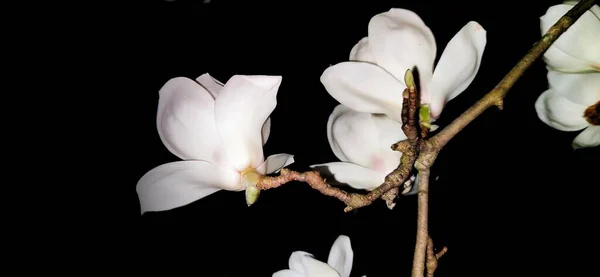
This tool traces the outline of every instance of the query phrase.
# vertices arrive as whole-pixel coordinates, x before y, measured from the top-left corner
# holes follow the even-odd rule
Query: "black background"
[[[343,213],[344,205],[339,200],[321,195],[303,183],[292,183],[262,193],[258,202],[250,208],[246,207],[243,192],[222,191],[186,206],[169,211],[140,215],[135,187],[138,180],[153,167],[179,160],[164,147],[157,133],[155,121],[160,87],[171,78],[179,76],[194,78],[207,72],[224,83],[234,74],[255,75],[283,75],[283,81],[277,96],[278,104],[272,115],[271,135],[264,149],[265,154],[290,153],[295,155],[294,170],[307,170],[310,164],[338,161],[329,148],[326,133],[327,118],[337,103],[320,84],[319,77],[328,66],[347,60],[351,48],[366,34],[370,18],[393,7],[408,9],[417,13],[432,30],[437,43],[438,59],[449,40],[470,20],[478,21],[487,31],[487,43],[479,73],[469,88],[447,105],[438,123],[442,128],[493,87],[541,36],[539,17],[557,0],[537,4],[500,1],[243,1],[214,0],[207,4],[200,1],[143,1],[131,6],[114,5],[115,18],[108,12],[103,20],[118,24],[105,43],[115,61],[100,79],[113,87],[105,95],[124,109],[105,111],[120,118],[108,136],[121,150],[111,158],[118,166],[102,172],[112,180],[97,188],[107,195],[100,208],[114,224],[141,223],[137,236],[142,243],[128,259],[138,272],[204,276],[269,276],[276,271],[288,268],[287,261],[292,251],[304,250],[325,261],[335,238],[341,234],[350,236],[355,255],[352,276],[410,276],[416,232],[416,196],[402,197],[393,211],[388,210],[382,200],[352,213]],[[593,179],[599,160],[598,149],[572,150],[571,143],[578,132],[562,132],[546,126],[536,116],[534,101],[547,88],[546,69],[539,59],[516,84],[506,98],[503,111],[492,107],[460,133],[443,149],[434,167],[434,174],[441,177],[431,185],[430,232],[437,246],[449,246],[449,253],[442,258],[436,276],[490,275],[535,276],[567,270],[581,271],[592,270],[586,264],[594,259],[584,252],[593,250],[595,236],[589,235],[596,217],[594,187],[598,185]]]

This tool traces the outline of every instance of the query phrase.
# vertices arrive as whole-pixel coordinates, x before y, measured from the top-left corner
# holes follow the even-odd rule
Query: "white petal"
[[[215,124],[214,111],[214,100],[211,96],[202,86],[190,79],[183,77],[178,77],[170,80],[160,89],[157,117],[157,127],[159,135],[164,145],[175,155],[184,160],[194,159],[215,162],[223,162],[223,150]]]
[[[472,21],[464,26],[450,41],[442,54],[434,72],[431,85],[428,91],[423,89],[423,103],[431,103],[432,116],[438,118],[446,103],[457,96],[469,86],[475,77],[479,69],[486,44],[486,30],[476,22]]]
[[[574,140],[572,145],[574,149],[586,148],[595,147],[600,145],[600,126],[590,126],[582,131]]]
[[[262,127],[261,134],[263,145],[265,145],[268,140],[270,133],[271,124],[271,120],[269,116],[265,122]]]
[[[346,162],[334,162],[330,163],[311,165],[310,167],[317,170],[328,179],[333,178],[335,182],[348,185],[354,188],[359,189],[371,190],[379,186],[384,182],[386,174],[355,164]]]
[[[368,113],[357,112],[347,108],[342,105],[338,105],[330,117],[328,124],[328,135],[331,147],[334,151],[339,153],[338,158],[346,158],[341,161],[347,161],[387,174],[393,170],[398,166],[402,153],[391,150],[391,145],[406,138],[401,128],[401,124],[384,115],[376,115]]]
[[[141,210],[142,214],[149,211],[162,211],[171,209],[186,205],[222,189],[235,191],[243,189],[239,186],[240,177],[237,172],[221,167],[209,162],[203,161],[180,161],[161,165],[147,172],[139,181],[136,188],[140,202]]]
[[[341,277],[349,277],[352,268],[353,256],[353,252],[350,240],[348,236],[341,235],[335,241],[329,254],[328,261],[327,263],[332,267],[338,271]]]
[[[322,262],[315,259],[312,254],[302,251],[293,252],[289,260],[289,265],[291,269],[302,274],[307,277],[338,277],[340,276],[337,271],[327,264]]]
[[[368,37],[365,37],[359,41],[351,50],[350,56],[349,59],[351,61],[359,61],[363,62],[376,63],[368,41]]]
[[[325,88],[332,97],[342,104],[352,109],[360,112],[377,113],[383,113],[388,115],[398,122],[401,122],[401,112],[403,99],[402,94],[406,87],[404,83],[399,81],[380,67],[373,64],[362,62],[342,62],[326,69],[320,79]]]
[[[418,70],[421,86],[429,83],[433,70],[433,65],[436,55],[436,43],[433,35],[431,31],[417,14],[409,10],[392,8],[388,11],[377,15],[372,18],[369,23],[368,30],[369,43],[377,64],[384,68],[399,80],[403,80],[404,75],[407,69],[412,69],[416,66]]]
[[[228,81],[216,99],[215,106],[215,118],[217,129],[234,167],[238,170],[243,170],[249,167],[257,168],[264,160],[262,148],[263,143],[262,134],[262,127],[276,105],[276,95],[282,80],[281,76],[251,76],[235,75]]]
[[[196,81],[208,91],[215,100],[217,98],[216,97],[223,87],[223,83],[215,79],[210,75],[206,73],[196,78]]]
[[[293,163],[294,161],[294,156],[289,154],[276,154],[268,157],[257,169],[258,172],[264,175],[265,174],[277,173],[283,168]]]
[[[218,94],[223,88],[224,84],[211,76],[207,72],[197,78],[196,81],[202,86],[210,93],[213,98],[216,98]],[[262,127],[262,135],[263,145],[266,143],[270,134],[271,120],[269,116],[265,122]]]
[[[546,52],[544,55],[544,60],[549,66],[555,70],[566,72],[600,71],[600,6],[594,5],[591,9],[585,12],[568,30],[564,32]],[[573,5],[559,4],[549,8],[544,16],[540,17],[542,34],[545,34],[549,28],[553,26],[557,21],[573,7]]]
[[[563,96],[572,102],[586,106],[590,106],[600,101],[600,72],[596,73],[565,73],[549,70],[547,77],[549,82],[549,86],[557,91],[558,94]]]
[[[537,114],[541,121],[553,128],[563,131],[576,131],[584,128],[589,125],[583,116],[586,106],[574,103],[563,96],[554,89],[548,89],[540,95],[540,97],[536,100],[535,107]]]
[[[276,272],[271,276],[274,277],[305,277],[303,274],[296,272],[292,270],[281,270]]]
[[[352,110],[341,104],[336,106],[333,111],[329,117],[327,124],[327,135],[329,144],[335,156],[341,161],[347,162],[350,161],[345,155],[337,143],[333,138],[333,123],[341,116],[345,113]]]

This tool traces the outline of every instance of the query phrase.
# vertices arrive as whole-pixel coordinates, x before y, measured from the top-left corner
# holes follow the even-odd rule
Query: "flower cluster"
[[[402,131],[402,93],[405,89],[404,76],[407,69],[417,73],[421,107],[427,107],[431,124],[440,117],[446,104],[468,88],[479,70],[487,41],[485,29],[475,21],[469,22],[449,41],[436,64],[434,62],[437,54],[436,41],[430,29],[417,14],[408,10],[395,8],[373,16],[368,25],[368,34],[351,49],[348,61],[341,62],[326,69],[320,79],[327,92],[340,103],[332,112],[327,122],[327,136],[332,151],[340,161],[311,165],[335,183],[345,184],[358,189],[372,190],[384,182],[385,176],[398,167],[402,153],[390,149],[390,145],[407,138]],[[282,80],[282,76],[236,75],[223,84],[206,73],[194,80],[183,77],[172,78],[160,89],[157,117],[157,127],[160,138],[168,150],[182,160],[161,165],[147,172],[139,181],[136,188],[141,204],[141,212],[168,210],[186,205],[220,190],[245,191],[248,206],[255,202],[260,191],[256,186],[266,174],[275,173],[294,162],[293,154],[275,154],[265,158],[262,147],[268,140],[271,124],[270,116],[276,105],[276,96]],[[574,148],[600,146],[600,7],[596,5],[588,11],[548,49],[543,58],[547,65],[550,88],[541,95],[535,105],[540,119],[551,127],[564,131],[584,130],[573,141]],[[574,5],[574,1],[552,6],[540,20],[543,34]],[[416,186],[405,186],[404,194],[414,194]],[[418,181],[413,176],[409,183]]]

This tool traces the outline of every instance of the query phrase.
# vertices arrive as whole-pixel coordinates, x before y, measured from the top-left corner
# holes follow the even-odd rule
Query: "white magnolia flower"
[[[418,15],[411,11],[403,9],[392,9],[386,12],[376,15],[369,21],[368,36],[359,41],[351,50],[350,61],[339,63],[326,69],[321,77],[321,81],[329,93],[342,104],[356,111],[385,114],[401,123],[402,93],[406,86],[403,80],[406,71],[416,66],[420,82],[417,87],[421,93],[421,103],[430,104],[433,119],[438,118],[445,104],[465,90],[470,85],[479,69],[486,42],[486,32],[481,25],[473,21],[468,23],[450,40],[434,70],[434,61],[436,57],[436,44],[433,34]]]
[[[327,263],[316,260],[312,254],[302,251],[297,251],[292,253],[289,260],[289,269],[277,271],[271,276],[276,277],[349,277],[352,268],[353,254],[349,237],[341,235],[335,241],[329,254]]]
[[[587,11],[566,31],[553,43],[545,53],[543,58],[547,65],[553,70],[564,72],[579,72],[600,71],[600,6],[594,5]],[[544,16],[540,17],[542,35],[546,33],[555,23],[575,5],[579,1],[565,1],[563,4],[555,5],[549,8]]]
[[[161,165],[151,170],[140,179],[136,187],[141,205],[141,212],[168,210],[188,204],[222,189],[233,191],[247,190],[256,193],[255,185],[258,181],[260,175],[276,172],[294,161],[292,155],[280,154],[269,156],[265,161],[262,147],[269,137],[270,123],[269,116],[276,106],[276,95],[282,80],[281,76],[251,76],[235,75],[224,85],[213,78],[208,74],[204,74],[195,81],[184,77],[170,79],[160,90],[157,118],[157,129],[163,144],[175,155],[184,160]]]
[[[573,146],[575,149],[579,148],[592,147],[600,145],[600,73],[582,73],[578,74],[570,73],[565,73],[549,70],[547,77],[549,82],[549,89],[542,93],[535,103],[535,107],[539,118],[545,123],[551,127],[563,131],[575,131],[584,130],[573,140]]]
[[[335,182],[345,184],[358,189],[372,190],[384,182],[386,176],[398,167],[402,153],[391,149],[391,145],[407,138],[401,128],[401,123],[395,121],[383,114],[374,114],[355,111],[341,104],[335,108],[328,121],[327,128],[327,135],[330,146],[336,156],[341,162],[334,162],[314,165],[310,167],[316,168],[333,178]]]

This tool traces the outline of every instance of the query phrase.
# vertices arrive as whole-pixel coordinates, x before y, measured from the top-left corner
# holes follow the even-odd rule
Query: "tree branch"
[[[263,190],[278,187],[290,181],[299,181],[308,183],[312,188],[317,190],[323,194],[334,197],[344,202],[347,206],[343,211],[348,212],[354,209],[366,206],[371,204],[392,189],[399,187],[408,180],[412,172],[413,166],[419,154],[420,148],[418,107],[419,101],[413,75],[411,71],[407,70],[405,74],[405,82],[407,87],[402,94],[403,99],[402,118],[402,130],[408,138],[404,142],[392,145],[392,150],[398,150],[398,145],[402,145],[402,156],[399,164],[397,168],[385,177],[384,183],[367,194],[349,193],[341,189],[331,186],[315,171],[301,173],[285,169],[281,171],[280,176],[272,177],[264,176],[256,186],[258,189]],[[386,200],[389,208],[390,203]],[[392,191],[388,196],[393,195]]]
[[[428,234],[428,201],[430,169],[435,161],[441,149],[459,132],[488,108],[495,105],[502,109],[504,98],[513,85],[533,63],[537,59],[586,11],[594,4],[595,0],[582,0],[557,21],[528,52],[494,88],[449,125],[427,141],[422,141],[419,155],[415,163],[415,167],[419,172],[419,178],[417,233],[417,239],[414,255],[412,277],[423,277],[425,273],[425,256],[428,244],[434,244]],[[428,262],[429,271],[428,276],[432,277],[437,264],[437,258],[434,265],[429,266],[434,262]],[[440,256],[447,251],[445,247]]]
[[[503,99],[515,83],[534,62],[536,60],[586,11],[595,4],[595,0],[583,0],[578,3],[555,23],[529,51],[493,89],[455,120],[431,139],[430,142],[436,145],[440,149],[444,146],[459,132],[488,108],[495,105],[502,109]]]
[[[429,235],[427,245],[427,263],[426,261],[427,269],[427,277],[433,277],[434,273],[438,266],[438,260],[448,251],[448,247],[444,247],[437,253],[434,252],[434,244],[432,239]]]

